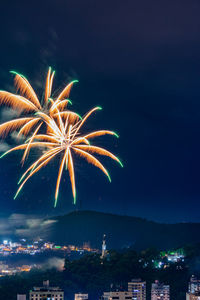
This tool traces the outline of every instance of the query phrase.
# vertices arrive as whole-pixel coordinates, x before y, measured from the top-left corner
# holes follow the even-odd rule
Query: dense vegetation
[[[4,299],[15,300],[17,293],[24,293],[28,294],[29,290],[34,286],[41,286],[43,280],[49,279],[51,286],[61,286],[65,291],[66,299],[72,300],[75,292],[87,292],[92,300],[98,299],[99,295],[104,291],[109,291],[111,287],[114,289],[127,289],[127,282],[134,278],[141,278],[147,281],[147,299],[150,299],[150,285],[155,279],[159,279],[160,281],[170,285],[171,289],[171,300],[180,300],[185,299],[185,293],[187,289],[187,284],[190,277],[193,272],[200,253],[200,248],[198,244],[197,246],[187,246],[185,249],[187,256],[185,262],[171,264],[167,269],[155,269],[153,265],[152,261],[158,257],[158,251],[154,249],[148,249],[139,253],[131,249],[119,252],[110,250],[108,258],[102,262],[99,255],[95,254],[87,255],[78,260],[72,261],[66,260],[65,265],[65,269],[62,273],[52,269],[47,271],[39,271],[33,270],[29,273],[17,275],[12,277],[4,277],[0,278],[0,299]]]

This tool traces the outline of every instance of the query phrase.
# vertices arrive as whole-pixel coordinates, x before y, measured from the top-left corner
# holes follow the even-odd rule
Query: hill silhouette
[[[200,223],[187,223],[167,224],[163,224],[132,216],[123,216],[106,213],[91,211],[76,211],[78,212],[73,212],[66,215],[52,218],[58,222],[53,224],[48,234],[50,240],[59,244],[68,244],[81,245],[86,242],[90,243],[91,247],[101,248],[102,238],[103,234],[106,234],[107,240],[107,245],[109,249],[113,248],[118,249],[133,246],[134,249],[139,250],[151,247],[155,247],[159,249],[167,249],[180,247],[186,244],[200,242],[200,238],[199,234],[200,230]]]

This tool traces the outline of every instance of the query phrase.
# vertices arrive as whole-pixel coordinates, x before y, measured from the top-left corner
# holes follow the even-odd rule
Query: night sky
[[[110,172],[112,179],[111,185],[101,171],[79,159],[76,162],[77,208],[72,205],[72,196],[67,172],[62,180],[57,209],[53,208],[56,179],[59,164],[56,160],[28,182],[17,200],[12,200],[17,188],[17,181],[23,170],[20,165],[21,153],[15,153],[0,160],[0,202],[2,214],[21,213],[51,215],[63,214],[75,209],[88,209],[142,217],[163,222],[171,222],[200,221],[200,17],[200,0],[170,0],[166,1],[132,0],[104,0],[100,1],[90,0],[18,1],[1,1],[0,13],[0,88],[13,92],[13,79],[9,71],[15,70],[25,75],[41,97],[43,93],[42,89],[49,64],[56,70],[54,88],[55,96],[57,91],[72,79],[78,79],[79,83],[74,86],[71,95],[73,105],[71,109],[83,114],[96,105],[101,105],[104,109],[90,118],[87,129],[110,129],[119,133],[120,139],[110,137],[96,139],[98,145],[102,145],[120,157],[124,164],[123,170],[114,161],[107,159],[102,160]],[[1,109],[1,123],[6,117],[6,111]],[[1,146],[11,142],[7,139]]]

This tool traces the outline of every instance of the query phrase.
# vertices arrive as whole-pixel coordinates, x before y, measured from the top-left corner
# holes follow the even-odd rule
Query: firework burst
[[[65,166],[69,173],[74,201],[76,205],[76,192],[75,181],[74,160],[73,158],[74,154],[84,158],[90,163],[100,169],[108,178],[111,181],[109,173],[103,165],[93,154],[108,156],[118,162],[122,167],[122,164],[118,158],[110,152],[103,148],[95,146],[90,144],[89,140],[96,137],[108,134],[119,137],[115,132],[106,130],[100,130],[85,134],[81,134],[82,127],[90,115],[94,112],[101,109],[100,107],[95,107],[86,114],[82,119],[72,124],[67,117],[66,120],[60,119],[61,123],[57,124],[53,119],[46,119],[45,122],[51,128],[51,132],[44,134],[38,134],[35,131],[32,136],[23,144],[15,147],[9,150],[1,156],[1,157],[15,150],[23,150],[27,151],[27,145],[29,145],[29,149],[36,147],[43,148],[44,152],[26,171],[22,176],[19,182],[20,185],[16,194],[15,197],[16,198],[26,182],[31,177],[50,162],[54,158],[59,155],[62,158],[59,166],[55,194],[55,200],[54,207],[57,203],[58,195],[62,174]]]
[[[25,142],[5,152],[1,157],[16,150],[23,150],[22,164],[32,148],[39,148],[42,152],[41,156],[33,163],[29,167],[22,176],[18,183],[19,187],[14,198],[16,198],[27,181],[35,174],[52,160],[58,156],[60,160],[55,192],[55,201],[54,206],[56,206],[58,198],[60,184],[62,175],[65,167],[69,174],[74,202],[76,205],[76,189],[75,180],[74,159],[77,155],[83,158],[89,163],[100,169],[108,178],[111,181],[109,173],[103,165],[94,155],[100,155],[107,156],[118,162],[122,167],[122,164],[117,157],[106,149],[96,146],[90,144],[90,140],[99,136],[108,135],[118,136],[115,132],[107,130],[100,130],[84,134],[82,128],[90,116],[96,111],[102,108],[96,107],[90,110],[83,118],[74,112],[65,109],[70,100],[68,99],[71,88],[76,81],[73,81],[65,87],[55,100],[51,99],[51,94],[54,74],[49,67],[46,81],[44,97],[42,104],[38,99],[36,94],[31,86],[25,77],[14,72],[16,89],[21,95],[17,95],[0,90],[0,104],[6,104],[18,110],[23,116],[17,119],[9,121],[0,125],[0,136],[6,136],[10,131],[20,129],[18,135],[22,134],[26,136],[30,135]],[[40,129],[43,125],[43,130]]]

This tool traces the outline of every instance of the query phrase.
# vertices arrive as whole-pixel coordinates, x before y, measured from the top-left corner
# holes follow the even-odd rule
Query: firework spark
[[[76,188],[75,181],[74,158],[75,155],[85,158],[87,162],[92,164],[101,170],[108,178],[111,181],[109,173],[103,165],[93,154],[107,156],[118,162],[122,166],[121,161],[115,155],[103,148],[95,146],[90,144],[89,139],[108,134],[109,135],[118,136],[115,132],[107,130],[102,130],[96,131],[86,134],[81,134],[82,127],[92,113],[102,108],[96,107],[91,110],[81,119],[72,122],[70,115],[63,115],[58,109],[58,123],[52,117],[40,112],[37,113],[42,119],[50,130],[44,134],[39,134],[38,131],[39,131],[38,126],[32,135],[25,143],[15,147],[4,153],[1,157],[15,150],[24,150],[24,156],[32,148],[39,147],[44,150],[42,155],[28,168],[19,181],[20,185],[14,198],[16,198],[27,181],[31,177],[50,162],[54,157],[59,156],[61,160],[59,167],[56,185],[54,207],[57,203],[59,190],[61,179],[65,166],[68,171],[71,184],[74,201],[76,205]],[[66,97],[65,90],[59,96],[60,101]],[[52,81],[49,74],[47,81]],[[49,96],[48,92],[45,97],[48,98]]]
[[[50,67],[47,74],[44,96],[43,100],[40,102],[35,92],[27,79],[22,75],[14,71],[10,72],[15,75],[14,80],[17,94],[15,94],[5,91],[0,91],[0,105],[4,104],[13,108],[17,110],[22,117],[6,122],[0,125],[0,133],[1,137],[5,137],[10,132],[15,130],[19,130],[18,135],[22,135],[27,136],[35,127],[40,128],[40,126],[44,120],[44,114],[53,118],[58,118],[58,112],[61,111],[63,112],[63,116],[67,117],[69,115],[69,111],[62,111],[67,108],[67,104],[72,102],[68,99],[72,87],[75,82],[79,82],[76,80],[70,82],[54,100],[51,97],[53,82],[55,71],[52,71]],[[70,112],[70,117],[74,119],[80,118],[76,113]]]

